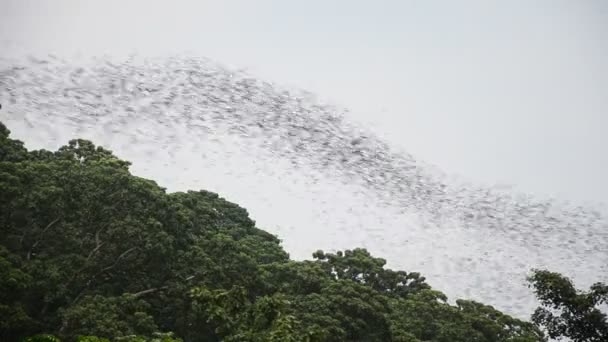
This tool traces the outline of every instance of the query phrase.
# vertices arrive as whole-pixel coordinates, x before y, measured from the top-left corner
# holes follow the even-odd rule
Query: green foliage
[[[24,160],[28,158],[28,153],[21,141],[15,140],[9,138],[10,132],[6,126],[0,121],[0,161],[10,161],[14,162]]]
[[[75,334],[90,334],[103,337],[118,337],[134,335],[150,335],[158,329],[152,316],[148,313],[150,305],[146,302],[130,294],[126,294],[118,297],[113,297],[97,295],[84,297],[76,303],[65,310],[61,315],[63,324],[62,328]]]
[[[170,333],[162,333],[156,332],[152,334],[152,337],[147,337],[135,335],[132,335],[115,338],[114,340],[118,342],[183,342],[180,338],[175,338],[173,333],[169,332]]]
[[[244,209],[208,191],[193,191],[168,194],[154,182],[131,175],[128,162],[120,160],[109,151],[84,140],[73,140],[57,151],[27,151],[21,142],[10,139],[6,127],[0,124],[0,341],[7,341],[40,341],[60,341],[54,336],[37,334],[51,333],[65,341],[94,342],[114,341],[135,342],[222,341],[541,341],[543,335],[529,323],[517,320],[479,303],[463,301],[451,306],[443,293],[432,290],[420,274],[385,269],[386,262],[361,249],[332,253],[316,252],[310,261],[291,261],[275,236],[257,228]]]
[[[318,251],[313,254],[314,258],[321,261],[325,261],[322,265],[329,275],[338,279],[344,279],[367,285],[378,291],[392,296],[405,297],[410,293],[430,288],[425,282],[425,278],[421,277],[419,273],[407,273],[403,271],[395,271],[388,269],[384,269],[386,262],[384,259],[372,257],[367,250],[358,248],[353,250],[340,251],[335,254]]]
[[[44,334],[38,334],[40,335],[36,335],[28,337],[23,340],[25,342],[60,342],[62,341],[58,338],[52,335]]]
[[[78,336],[77,338],[77,342],[110,342],[110,340],[106,338],[103,338],[95,336]]]
[[[579,291],[575,288],[571,280],[557,273],[541,270],[535,270],[528,279],[542,307],[537,308],[532,316],[532,321],[541,326],[547,331],[549,337],[554,338],[566,337],[575,342],[595,342],[608,341],[608,323],[606,314],[600,311],[599,306],[603,304],[608,304],[608,286],[602,283],[595,283],[588,292]]]

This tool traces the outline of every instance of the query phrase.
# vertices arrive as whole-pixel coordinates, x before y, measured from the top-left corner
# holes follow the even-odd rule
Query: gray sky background
[[[313,91],[323,99],[350,109],[353,118],[373,125],[380,134],[424,161],[437,165],[446,172],[483,184],[507,183],[527,192],[579,201],[608,201],[608,25],[608,1],[526,1],[380,1],[274,0],[244,1],[58,0],[50,1],[0,0],[0,55],[11,55],[25,52],[92,55],[107,54],[120,56],[135,52],[145,55],[162,55],[185,52],[208,57],[226,65],[247,69],[252,74],[284,85]]]

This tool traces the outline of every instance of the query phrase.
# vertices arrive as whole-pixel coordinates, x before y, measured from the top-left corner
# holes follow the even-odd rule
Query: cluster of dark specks
[[[284,89],[202,59],[177,57],[161,59],[133,59],[113,61],[107,57],[67,63],[56,57],[23,61],[2,61],[0,71],[0,100],[5,106],[0,118],[27,142],[46,147],[77,134],[95,137],[132,160],[145,176],[151,176],[170,189],[206,187],[235,194],[233,198],[251,209],[253,214],[285,239],[287,248],[297,256],[306,255],[327,240],[340,245],[365,243],[399,267],[417,267],[448,293],[496,303],[499,292],[508,294],[502,307],[517,314],[528,313],[532,303],[523,285],[523,276],[530,267],[553,267],[585,282],[608,274],[608,223],[598,210],[538,200],[509,192],[449,182],[439,173],[406,154],[397,152],[371,132],[349,122],[344,112],[338,108],[322,104],[310,93]],[[271,189],[288,194],[283,203],[306,203],[318,217],[288,225],[263,209],[279,194],[263,192]],[[235,186],[213,183],[213,171],[207,171],[206,181],[196,178],[197,168],[222,170]],[[306,229],[329,236],[290,243],[290,235]],[[45,133],[47,137],[24,134],[28,131]],[[337,200],[335,193],[353,191]],[[336,233],[350,225],[347,236]],[[257,178],[248,182],[239,180],[253,175]],[[473,279],[462,280],[463,271]],[[433,249],[443,249],[442,253],[428,252]],[[243,184],[255,190],[243,189]]]

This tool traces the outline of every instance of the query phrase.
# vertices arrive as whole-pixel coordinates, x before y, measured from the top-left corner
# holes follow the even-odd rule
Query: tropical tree
[[[8,129],[0,123],[0,341],[160,342],[203,341],[542,341],[542,333],[529,323],[520,321],[480,303],[461,301],[452,306],[442,293],[432,289],[420,273],[388,270],[384,259],[373,257],[365,248],[333,252],[316,251],[311,261],[290,261],[278,238],[258,228],[245,209],[211,192],[202,190],[168,194],[154,182],[132,175],[129,170],[130,163],[119,159],[113,153],[86,140],[76,139],[55,151],[28,151],[21,142],[10,138]]]
[[[606,314],[600,310],[600,305],[608,303],[608,286],[599,282],[592,285],[588,291],[581,291],[576,289],[571,280],[558,273],[551,272],[544,270],[534,270],[532,275],[528,279],[541,305],[537,308],[532,316],[532,321],[545,329],[549,337],[554,338],[566,337],[575,342],[597,342],[608,341],[608,323]]]

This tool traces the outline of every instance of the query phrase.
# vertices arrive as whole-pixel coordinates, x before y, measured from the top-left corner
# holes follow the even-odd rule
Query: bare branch
[[[137,247],[132,247],[124,252],[120,255],[117,258],[113,264],[104,268],[99,272],[97,273],[99,274],[109,270],[115,267],[120,261],[122,259],[129,254],[139,248]]]
[[[49,223],[42,231],[39,236],[39,237],[36,242],[32,245],[27,254],[27,260],[30,260],[32,254],[34,250],[40,243],[46,231],[56,224],[60,219],[59,217]]]
[[[99,236],[100,230],[97,230],[95,234],[96,248],[97,250],[100,246],[100,241]]]
[[[145,290],[132,294],[135,298],[138,298],[147,294],[148,294],[168,289],[168,286],[162,286],[164,287],[153,288]]]

